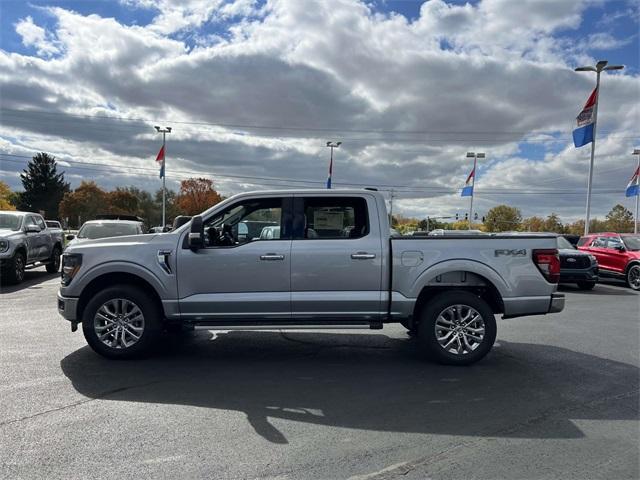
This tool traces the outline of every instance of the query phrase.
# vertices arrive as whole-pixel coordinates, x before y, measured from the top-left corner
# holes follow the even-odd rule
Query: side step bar
[[[377,322],[359,321],[331,321],[311,323],[282,322],[276,322],[248,320],[245,321],[237,320],[233,322],[215,321],[191,322],[186,324],[198,330],[247,330],[251,331],[266,330],[328,330],[347,329],[351,330],[356,329],[380,329],[383,325]]]

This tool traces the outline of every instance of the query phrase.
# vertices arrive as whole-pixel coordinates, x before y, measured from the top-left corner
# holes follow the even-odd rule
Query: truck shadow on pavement
[[[38,285],[44,282],[60,276],[60,273],[49,273],[42,269],[27,270],[24,275],[24,279],[22,283],[15,285],[11,285],[5,284],[3,280],[0,284],[0,295],[12,293],[27,289],[36,289],[43,288]]]
[[[638,367],[556,347],[521,343],[500,342],[483,362],[469,367],[451,367],[438,365],[422,360],[415,340],[388,337],[382,334],[285,333],[271,332],[235,332],[213,335],[209,332],[198,332],[182,340],[168,340],[163,353],[149,359],[136,361],[111,361],[101,358],[87,347],[75,351],[61,361],[61,368],[78,392],[90,398],[161,404],[185,405],[243,412],[257,434],[274,443],[290,442],[268,419],[283,419],[320,425],[377,431],[519,438],[578,438],[584,435],[571,419],[608,420],[638,420]]]

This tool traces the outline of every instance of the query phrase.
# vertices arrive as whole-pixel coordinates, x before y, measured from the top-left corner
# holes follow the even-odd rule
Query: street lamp
[[[608,65],[608,61],[604,60],[599,60],[595,66],[587,66],[579,67],[574,70],[577,72],[595,72],[597,76],[596,81],[596,96],[594,109],[593,132],[591,147],[591,156],[589,169],[588,186],[584,235],[588,235],[589,231],[591,200],[592,184],[596,135],[597,117],[599,101],[599,93],[600,76],[602,71],[621,70],[625,67],[621,65]]]
[[[476,169],[477,165],[477,159],[485,159],[485,153],[481,152],[467,152],[466,157],[474,159],[474,164],[472,172],[473,176],[473,181],[470,199],[470,207],[468,219],[468,229],[471,230],[472,225],[472,221],[473,203],[475,192],[475,186],[477,175]]]
[[[162,177],[163,181],[162,188],[162,227],[164,228],[166,224],[166,170],[165,166],[166,158],[166,151],[165,147],[166,141],[166,134],[171,133],[172,129],[171,127],[166,127],[162,128],[159,126],[154,126],[157,132],[163,134],[163,140],[162,149],[163,155],[162,162]]]
[[[638,234],[638,222],[640,195],[640,191],[636,191],[635,210],[634,234]],[[636,172],[640,172],[640,149],[634,149],[632,154],[638,156],[637,167]],[[640,185],[640,175],[636,179],[637,185]],[[640,186],[637,187],[640,189]]]
[[[326,147],[330,148],[331,151],[330,156],[330,160],[329,171],[327,181],[327,189],[331,189],[332,176],[333,156],[333,149],[335,148],[339,148],[339,146],[343,143],[341,142],[335,142],[327,141],[326,143]]]

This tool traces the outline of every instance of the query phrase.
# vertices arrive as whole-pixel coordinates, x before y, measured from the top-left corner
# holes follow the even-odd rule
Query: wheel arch
[[[490,307],[495,314],[504,313],[504,306],[503,297],[501,293],[494,283],[484,276],[477,273],[464,270],[458,270],[435,276],[422,287],[415,303],[412,318],[413,322],[417,321],[420,317],[420,313],[430,300],[439,294],[452,291],[466,291],[472,293],[485,301]]]
[[[78,321],[82,321],[84,310],[91,299],[99,292],[107,288],[114,286],[135,286],[149,295],[157,305],[161,312],[164,312],[161,297],[153,286],[145,279],[138,275],[127,272],[111,272],[104,273],[92,279],[83,289],[78,301],[77,317]]]

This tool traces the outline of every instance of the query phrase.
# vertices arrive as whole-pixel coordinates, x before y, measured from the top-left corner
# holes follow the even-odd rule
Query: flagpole
[[[163,139],[162,150],[163,154],[162,161],[162,181],[163,179],[162,188],[162,227],[164,228],[166,224],[166,133],[171,133],[172,129],[171,127],[167,127],[161,128],[159,126],[155,126],[156,131],[163,134]]]
[[[477,154],[474,155],[473,177],[473,181],[471,194],[470,201],[470,206],[468,222],[468,230],[472,230],[472,221],[473,203],[475,192],[476,181],[477,173],[476,169],[477,165]]]
[[[594,159],[596,140],[597,119],[599,100],[600,93],[599,88],[601,71],[597,69],[596,96],[594,108],[593,136],[591,144],[591,151],[589,171],[588,182],[588,187],[586,209],[586,213],[584,233],[585,236],[589,234],[590,215],[591,203],[592,187],[593,175]]]
[[[638,228],[640,195],[640,174],[636,178],[636,187],[635,212],[634,234],[638,234]],[[638,155],[637,168],[636,172],[640,173],[640,153],[640,149],[634,149],[633,154]]]

